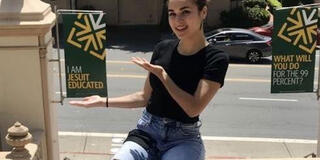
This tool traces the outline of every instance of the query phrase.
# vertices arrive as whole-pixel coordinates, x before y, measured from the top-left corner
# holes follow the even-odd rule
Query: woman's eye
[[[168,15],[171,17],[177,15],[174,13],[169,13]]]
[[[191,12],[187,10],[185,10],[181,13],[184,14],[189,14]]]

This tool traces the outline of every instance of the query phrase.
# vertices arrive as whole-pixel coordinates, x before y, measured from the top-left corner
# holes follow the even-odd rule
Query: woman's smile
[[[183,26],[179,26],[175,27],[176,30],[180,32],[185,31],[188,27],[184,25]]]

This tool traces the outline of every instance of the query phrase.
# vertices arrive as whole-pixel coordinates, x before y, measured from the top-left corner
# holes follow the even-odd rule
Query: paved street
[[[271,64],[266,64],[250,65],[246,64],[232,63],[228,71],[225,85],[219,92],[206,109],[201,116],[203,124],[201,133],[205,136],[257,137],[270,138],[282,138],[307,139],[316,140],[317,117],[318,113],[316,97],[314,93],[292,94],[270,94],[270,84]],[[134,127],[141,113],[141,109],[132,109],[128,110],[122,109],[106,109],[102,108],[92,109],[87,109],[71,107],[66,103],[58,109],[59,131],[87,132],[118,133],[126,133]],[[142,88],[145,78],[146,72],[130,62],[130,57],[135,56],[150,58],[152,52],[137,52],[133,53],[117,49],[108,50],[107,66],[108,88],[109,96],[112,97],[134,92],[138,91]],[[58,86],[56,86],[56,92],[58,92]]]

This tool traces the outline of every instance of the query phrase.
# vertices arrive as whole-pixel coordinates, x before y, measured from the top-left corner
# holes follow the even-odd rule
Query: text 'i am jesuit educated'
[[[82,71],[82,67],[80,66],[73,66],[69,67],[68,65],[67,70],[68,75],[67,79],[68,83],[68,88],[73,89],[100,89],[104,88],[104,86],[103,82],[97,81],[90,81],[90,74],[88,73],[83,73]]]

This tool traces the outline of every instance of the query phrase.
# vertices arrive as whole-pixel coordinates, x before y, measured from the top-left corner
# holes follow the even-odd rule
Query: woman
[[[112,107],[125,108],[146,107],[140,120],[138,121],[137,128],[129,133],[128,137],[120,150],[113,158],[115,160],[140,160],[144,159],[167,160],[204,160],[205,154],[204,146],[199,131],[201,124],[199,120],[199,116],[217,92],[223,85],[229,59],[227,55],[217,50],[206,41],[203,31],[203,22],[207,15],[207,0],[168,0],[168,15],[170,27],[178,38],[178,40],[165,40],[156,45],[150,64],[147,60],[137,57],[133,57],[131,61],[150,72],[145,82],[143,90],[139,92],[125,96],[107,99],[96,96],[87,97],[82,101],[71,101],[70,104],[87,107],[103,106]]]

